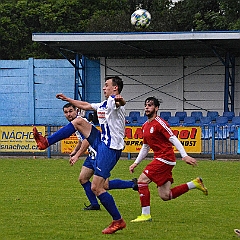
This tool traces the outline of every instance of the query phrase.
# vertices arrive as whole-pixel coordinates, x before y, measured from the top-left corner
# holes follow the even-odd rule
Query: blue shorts
[[[94,175],[96,175],[104,178],[105,179],[109,178],[111,174],[110,173],[110,172],[116,164],[119,159],[121,155],[122,150],[110,149],[112,148],[107,147],[105,143],[101,140],[101,132],[93,126],[92,125],[92,129],[90,135],[87,139],[92,148],[97,152],[97,154],[94,163]]]
[[[83,164],[83,166],[84,166],[90,169],[94,170],[95,159],[91,159],[93,158],[90,156],[88,156],[85,160]]]

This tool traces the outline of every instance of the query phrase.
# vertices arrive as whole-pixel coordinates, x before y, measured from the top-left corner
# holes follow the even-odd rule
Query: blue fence
[[[215,125],[217,126],[211,125],[206,125],[202,127],[202,153],[205,154],[211,154],[213,159],[220,155],[237,155],[239,152],[238,140],[239,132],[239,126],[235,125],[227,125],[221,126]]]
[[[50,60],[33,59],[31,58],[27,60],[12,61],[0,60],[0,125],[6,126],[23,125],[44,125],[48,126],[48,133],[49,135],[56,131],[59,127],[57,126],[66,124],[66,120],[61,111],[64,102],[55,98],[56,93],[63,92],[68,96],[73,97],[75,80],[74,75],[74,70],[70,63],[66,60]],[[202,155],[210,154],[214,160],[217,155],[237,155],[239,152],[238,131],[240,124],[240,115],[233,112],[224,112],[220,114],[216,111],[210,111],[205,114],[200,111],[192,111],[190,114],[184,111],[172,114],[171,112],[161,112],[158,114],[172,126],[200,126],[202,130]],[[86,60],[85,73],[87,78],[86,87],[86,100],[90,102],[99,102],[101,98],[100,69],[100,65],[98,61]],[[141,116],[139,112],[132,111],[126,118],[126,125],[131,126],[141,126],[146,119],[146,116]],[[48,150],[48,155],[60,154],[60,145],[58,142]]]
[[[238,125],[226,125],[222,126],[206,125],[201,127],[202,129],[202,134],[201,138],[202,142],[202,150],[201,155],[207,155],[211,156],[212,161],[222,155],[228,155],[237,156],[239,153],[238,138],[240,129]],[[42,154],[49,157],[57,155],[62,155],[61,151],[60,142],[58,142],[50,147],[47,151]],[[47,135],[51,135],[61,127],[59,126],[47,126],[46,131],[47,129]],[[133,125],[136,126],[138,125]]]
[[[219,125],[215,123],[216,124],[212,123],[208,124],[204,124],[200,126],[201,130],[201,153],[199,153],[201,156],[209,158],[210,156],[213,160],[220,156],[227,155],[223,157],[226,158],[231,155],[235,157],[240,153],[239,148],[240,150],[240,145],[238,140],[240,135],[240,125],[233,123],[228,123],[223,125]],[[61,151],[61,143],[59,142],[50,147],[47,151],[41,152],[21,152],[23,153],[17,152],[6,152],[2,151],[0,155],[15,155],[13,154],[22,155],[39,155],[46,156],[50,157],[56,155],[64,155]],[[46,134],[49,136],[58,130],[61,126],[46,125]],[[126,117],[126,126],[140,127],[143,122],[139,123],[133,123],[133,124],[129,122],[129,117]],[[147,117],[141,117],[141,121],[145,121]],[[193,127],[197,125],[187,125],[190,127]],[[127,156],[131,156],[130,152]]]
[[[159,113],[159,116],[168,122],[171,127],[184,126],[195,127],[193,126],[201,127],[202,133],[201,137],[202,143],[202,150],[201,154],[207,154],[211,155],[211,158],[214,159],[218,156],[223,155],[235,155],[239,154],[239,144],[238,140],[240,124],[240,113],[238,116],[233,112],[224,112],[220,114],[216,111],[210,111],[204,116],[203,112],[199,111],[192,111],[190,114],[184,111],[180,112],[176,112],[173,116],[170,112],[165,111]],[[139,111],[132,111],[126,118],[126,125],[131,126],[137,126],[141,125],[147,119],[146,116],[141,116]]]

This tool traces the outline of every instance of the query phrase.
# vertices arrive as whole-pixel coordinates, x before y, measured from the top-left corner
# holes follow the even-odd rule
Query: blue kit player
[[[111,234],[126,227],[126,224],[119,211],[112,196],[105,190],[104,186],[106,179],[110,177],[110,172],[114,167],[119,159],[124,146],[125,126],[125,110],[124,106],[126,103],[124,99],[120,94],[123,88],[123,82],[121,78],[117,76],[106,78],[103,91],[106,100],[100,103],[93,104],[83,101],[74,100],[62,94],[57,94],[57,98],[67,101],[80,109],[87,110],[93,110],[97,111],[98,120],[101,128],[101,132],[91,124],[82,118],[77,118],[64,127],[47,138],[44,137],[38,133],[36,127],[33,128],[33,132],[35,140],[39,149],[42,150],[57,142],[70,136],[77,130],[84,136],[96,152],[94,172],[91,188],[94,193],[111,216],[112,218],[112,223],[101,232],[104,234]]]

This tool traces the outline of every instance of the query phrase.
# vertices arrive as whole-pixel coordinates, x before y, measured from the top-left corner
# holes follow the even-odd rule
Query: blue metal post
[[[85,97],[85,77],[86,79],[85,72],[85,67],[86,61],[84,55],[80,61],[79,55],[77,52],[75,55],[75,62],[74,66],[75,70],[75,80],[74,95],[74,99],[77,100],[86,100]],[[81,67],[80,65],[81,63]]]
[[[79,83],[79,56],[76,52],[75,57],[75,79],[74,94],[74,99],[77,100],[79,99],[78,93]]]
[[[231,61],[232,70],[231,79],[231,102],[232,102],[231,106],[231,110],[233,113],[235,109],[234,108],[234,99],[235,83],[235,56],[232,56]]]
[[[51,147],[48,147],[47,150],[47,154],[48,158],[51,158]],[[51,127],[49,126],[47,126],[47,131],[49,137],[51,134]]]
[[[230,111],[234,112],[234,97],[235,79],[235,57],[230,55],[230,53],[228,52],[225,57],[225,63],[224,61],[225,67],[225,79],[224,98],[224,110],[225,112]],[[230,110],[229,108],[230,105]]]
[[[211,126],[212,130],[212,160],[215,160],[215,127],[213,126]]]
[[[229,75],[230,77],[229,68],[229,53],[227,53],[225,59],[225,78],[224,93],[224,111],[227,112],[229,111],[228,104],[229,104],[228,99],[229,101]]]
[[[238,128],[238,145],[237,154],[240,154],[240,140],[239,142],[240,136],[240,128]]]
[[[86,68],[85,70],[86,66],[86,57],[82,56],[81,64],[82,66],[82,80],[81,78],[82,82],[82,100],[86,101],[86,92],[85,88],[86,84]]]

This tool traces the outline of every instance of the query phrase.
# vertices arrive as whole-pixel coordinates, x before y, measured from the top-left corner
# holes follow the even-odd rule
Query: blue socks
[[[69,124],[60,129],[56,132],[47,138],[49,145],[51,145],[59,141],[69,137],[74,133],[76,132],[76,131],[72,123],[70,122]]]
[[[99,206],[97,199],[94,193],[92,192],[91,187],[91,182],[89,181],[84,184],[82,184],[82,186],[84,189],[87,197],[91,205],[95,206]]]
[[[102,204],[109,213],[112,216],[113,220],[117,220],[121,219],[121,216],[115,204],[115,202],[113,198],[108,192],[105,192],[101,194],[98,197],[98,198]]]
[[[127,181],[119,179],[112,179],[114,180],[110,180],[109,183],[109,190],[114,189],[123,189],[132,188],[133,186],[133,181]]]

